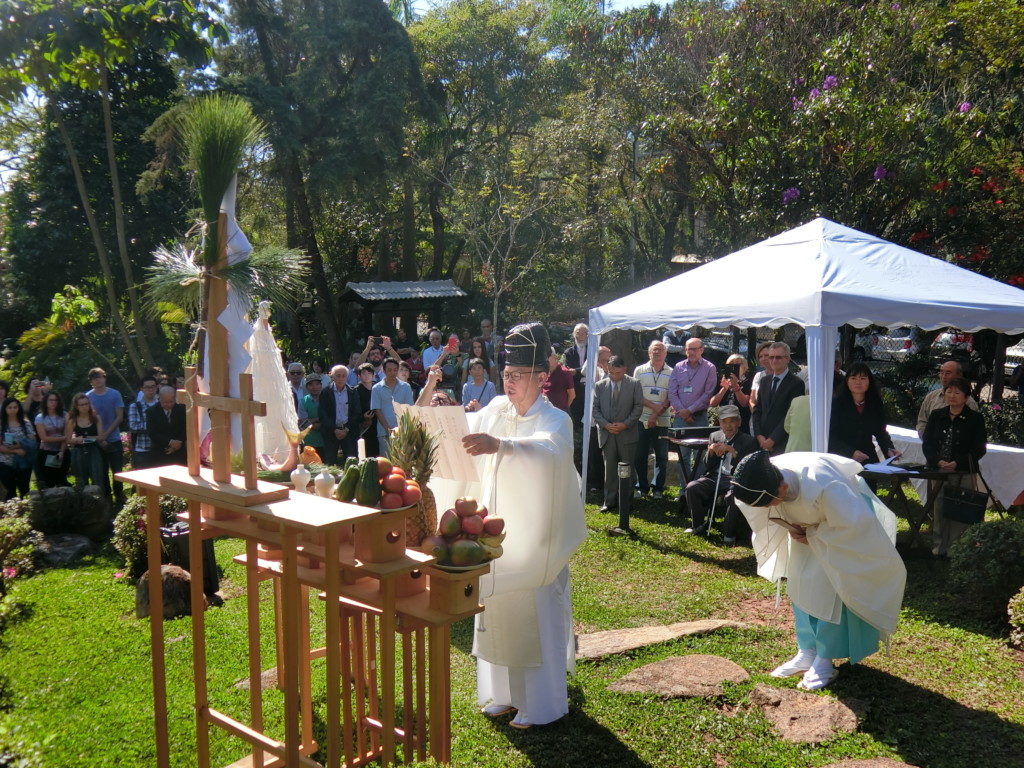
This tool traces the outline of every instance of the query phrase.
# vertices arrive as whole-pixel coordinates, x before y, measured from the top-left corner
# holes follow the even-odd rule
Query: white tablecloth
[[[1024,488],[1024,449],[992,444],[987,444],[987,451],[980,464],[982,473],[994,494],[1004,506],[1009,506]],[[922,441],[915,430],[889,425],[887,429],[897,449],[903,453],[902,461],[914,463],[925,463],[921,445]],[[926,481],[914,481],[915,490],[923,496]]]

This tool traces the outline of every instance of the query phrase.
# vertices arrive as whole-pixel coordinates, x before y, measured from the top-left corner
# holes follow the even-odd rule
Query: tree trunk
[[[136,375],[141,377],[144,371],[144,366],[135,344],[120,312],[116,285],[110,262],[90,200],[76,152],[66,127],[55,103],[55,97],[48,93],[47,98],[51,111],[65,147],[75,180],[77,188],[103,274],[105,288],[112,318],[124,345]]]
[[[152,363],[152,355],[146,337],[146,325],[142,316],[138,292],[128,251],[118,167],[114,145],[108,77],[108,71],[106,65],[102,63],[100,68],[101,84],[100,91],[106,149],[111,186],[117,245],[126,285],[130,309],[142,358],[146,363]]]
[[[403,185],[402,238],[402,257],[400,274],[403,280],[415,280],[419,277],[416,260],[417,239],[417,233],[415,207],[415,192],[411,177],[411,170],[407,167],[404,174]]]
[[[431,279],[441,279],[446,245],[446,224],[444,215],[441,209],[441,192],[439,183],[432,182],[428,194],[428,204],[432,230],[432,242],[433,258],[429,275]]]

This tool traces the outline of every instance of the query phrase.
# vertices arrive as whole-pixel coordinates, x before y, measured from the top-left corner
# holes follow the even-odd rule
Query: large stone
[[[47,534],[58,534],[71,533],[84,535],[94,540],[102,539],[110,533],[112,520],[110,503],[98,486],[87,486],[80,490],[69,487],[59,487],[33,491],[29,495],[31,506],[29,521],[33,528]]]
[[[822,768],[917,768],[917,767],[907,763],[885,757],[875,757],[877,758],[855,759],[848,759],[826,765]]]
[[[654,693],[665,698],[721,696],[724,692],[721,683],[726,682],[740,683],[747,680],[750,676],[742,667],[727,659],[715,655],[694,654],[671,657],[636,669],[610,685],[609,690],[620,692],[631,692]]]
[[[91,485],[81,489],[79,514],[75,522],[75,531],[96,540],[109,536],[112,531],[113,514],[110,499],[103,495],[102,489],[98,486]]]
[[[577,640],[576,659],[595,659],[686,636],[704,634],[725,628],[745,628],[749,626],[737,621],[714,619],[698,621],[680,622],[672,624],[620,629],[595,632],[579,636]]]
[[[762,709],[783,739],[790,742],[815,744],[827,741],[842,733],[854,732],[857,728],[858,718],[853,708],[842,702],[828,696],[792,689],[777,688],[766,684],[758,684],[750,693],[749,702]]]
[[[163,587],[163,614],[165,619],[169,619],[187,615],[191,615],[190,576],[189,572],[177,566],[171,565],[161,565],[161,575]],[[136,589],[136,618],[144,618],[150,616],[149,593],[149,572],[147,571],[138,581]],[[206,609],[207,601],[204,595],[202,609]]]
[[[76,534],[55,534],[44,537],[39,549],[43,559],[48,565],[61,566],[71,564],[84,556],[93,553],[93,542],[87,537]]]

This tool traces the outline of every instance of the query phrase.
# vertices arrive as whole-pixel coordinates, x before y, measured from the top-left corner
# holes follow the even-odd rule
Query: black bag
[[[942,515],[945,519],[967,524],[979,523],[983,521],[989,496],[987,492],[978,491],[963,487],[944,487],[941,502]]]
[[[982,522],[991,492],[980,471],[980,467],[975,467],[972,459],[971,464],[972,472],[975,472],[986,488],[984,492],[961,486],[957,487],[944,486],[941,501],[941,509],[943,518],[964,524],[974,524]]]

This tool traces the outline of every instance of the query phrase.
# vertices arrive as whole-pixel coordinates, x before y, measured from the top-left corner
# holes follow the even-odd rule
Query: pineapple
[[[437,512],[435,499],[428,485],[437,456],[437,440],[427,430],[420,421],[407,411],[400,416],[397,428],[391,434],[389,445],[389,458],[394,465],[402,468],[410,479],[415,479],[421,488],[422,496],[415,512],[408,517],[407,540],[409,547],[418,547],[424,538],[435,533],[437,524]]]

